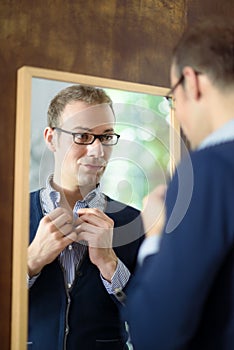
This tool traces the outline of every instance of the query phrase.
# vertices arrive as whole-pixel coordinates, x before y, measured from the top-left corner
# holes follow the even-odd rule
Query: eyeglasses
[[[168,93],[165,97],[167,100],[170,108],[172,109],[173,107],[173,100],[172,96],[174,93],[176,89],[184,80],[184,75],[181,75],[181,76],[175,85],[170,89]]]
[[[73,137],[73,142],[79,145],[89,145],[93,143],[97,139],[105,146],[112,146],[117,144],[120,137],[121,136],[115,133],[111,134],[102,134],[98,135],[90,133],[76,133],[72,132],[59,128],[55,127],[54,130],[72,135]]]

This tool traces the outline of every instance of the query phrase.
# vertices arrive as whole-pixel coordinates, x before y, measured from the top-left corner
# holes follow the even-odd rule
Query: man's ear
[[[187,95],[191,98],[196,100],[199,99],[201,94],[200,85],[198,74],[195,72],[193,68],[189,66],[185,66],[183,70],[183,74],[185,79],[185,87]]]
[[[54,129],[53,129],[50,127],[46,127],[44,131],[44,137],[47,147],[53,152],[55,152],[56,149],[53,141],[54,133]]]

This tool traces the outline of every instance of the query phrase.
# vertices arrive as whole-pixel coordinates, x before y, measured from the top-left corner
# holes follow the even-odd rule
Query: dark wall
[[[17,69],[24,65],[28,65],[46,68],[149,84],[169,87],[169,71],[171,51],[175,43],[180,36],[187,22],[192,23],[201,15],[208,15],[212,13],[224,13],[234,15],[234,5],[233,0],[223,0],[221,5],[219,0],[101,0],[72,0],[68,1],[60,0],[1,0],[0,5],[0,73],[1,80],[0,89],[1,120],[0,137],[0,176],[1,196],[0,207],[1,229],[0,258],[0,328],[1,350],[10,349],[11,295],[11,273],[13,214],[14,153],[15,116],[16,110],[16,79]]]

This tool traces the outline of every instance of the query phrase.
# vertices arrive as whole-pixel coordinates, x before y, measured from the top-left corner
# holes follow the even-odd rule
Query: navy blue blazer
[[[87,253],[76,273],[75,281],[70,291],[67,290],[62,268],[58,259],[43,268],[40,275],[29,291],[29,306],[28,349],[39,350],[60,350],[64,349],[73,350],[90,350],[94,349],[105,350],[121,350],[125,349],[127,338],[124,321],[120,319],[118,301],[114,296],[108,294],[101,280],[99,271],[96,266],[92,264]],[[137,252],[143,239],[142,223],[139,211],[122,203],[107,198],[106,214],[115,221],[113,244],[117,256],[128,268],[133,273],[136,263]],[[30,242],[34,238],[39,222],[43,216],[38,191],[31,193],[30,232]]]
[[[228,142],[191,153],[192,168],[193,172],[191,177],[189,158],[182,162],[169,187],[166,200],[167,220],[171,217],[170,224],[175,227],[171,233],[166,233],[167,223],[163,234],[159,253],[148,256],[130,283],[124,316],[128,319],[132,341],[135,350],[230,350],[234,349],[234,142]],[[188,198],[191,188],[191,179],[192,183],[191,199]],[[189,199],[187,211],[184,203]]]

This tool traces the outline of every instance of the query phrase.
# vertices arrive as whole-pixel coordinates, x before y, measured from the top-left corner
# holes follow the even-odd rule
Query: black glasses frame
[[[171,109],[173,109],[173,95],[176,89],[179,85],[183,83],[185,78],[183,74],[182,74],[176,84],[174,84],[165,97],[166,98]],[[195,74],[198,75],[205,74],[199,71],[194,70]]]
[[[173,107],[173,96],[172,96],[174,93],[176,89],[179,85],[183,83],[184,79],[185,79],[183,73],[179,79],[176,84],[174,84],[165,97],[167,100],[170,108],[172,109]]]
[[[117,144],[120,137],[120,135],[115,133],[109,134],[98,134],[100,135],[89,133],[80,133],[68,131],[58,127],[54,127],[53,129],[65,133],[69,134],[73,136],[73,142],[78,145],[89,145],[93,143],[97,138],[101,142],[103,146],[112,146]],[[76,135],[87,135],[92,136],[92,140],[89,142],[79,142],[79,143],[75,141]],[[116,141],[114,143],[108,144],[103,143],[102,140],[102,139],[107,136],[114,136],[116,137]]]

